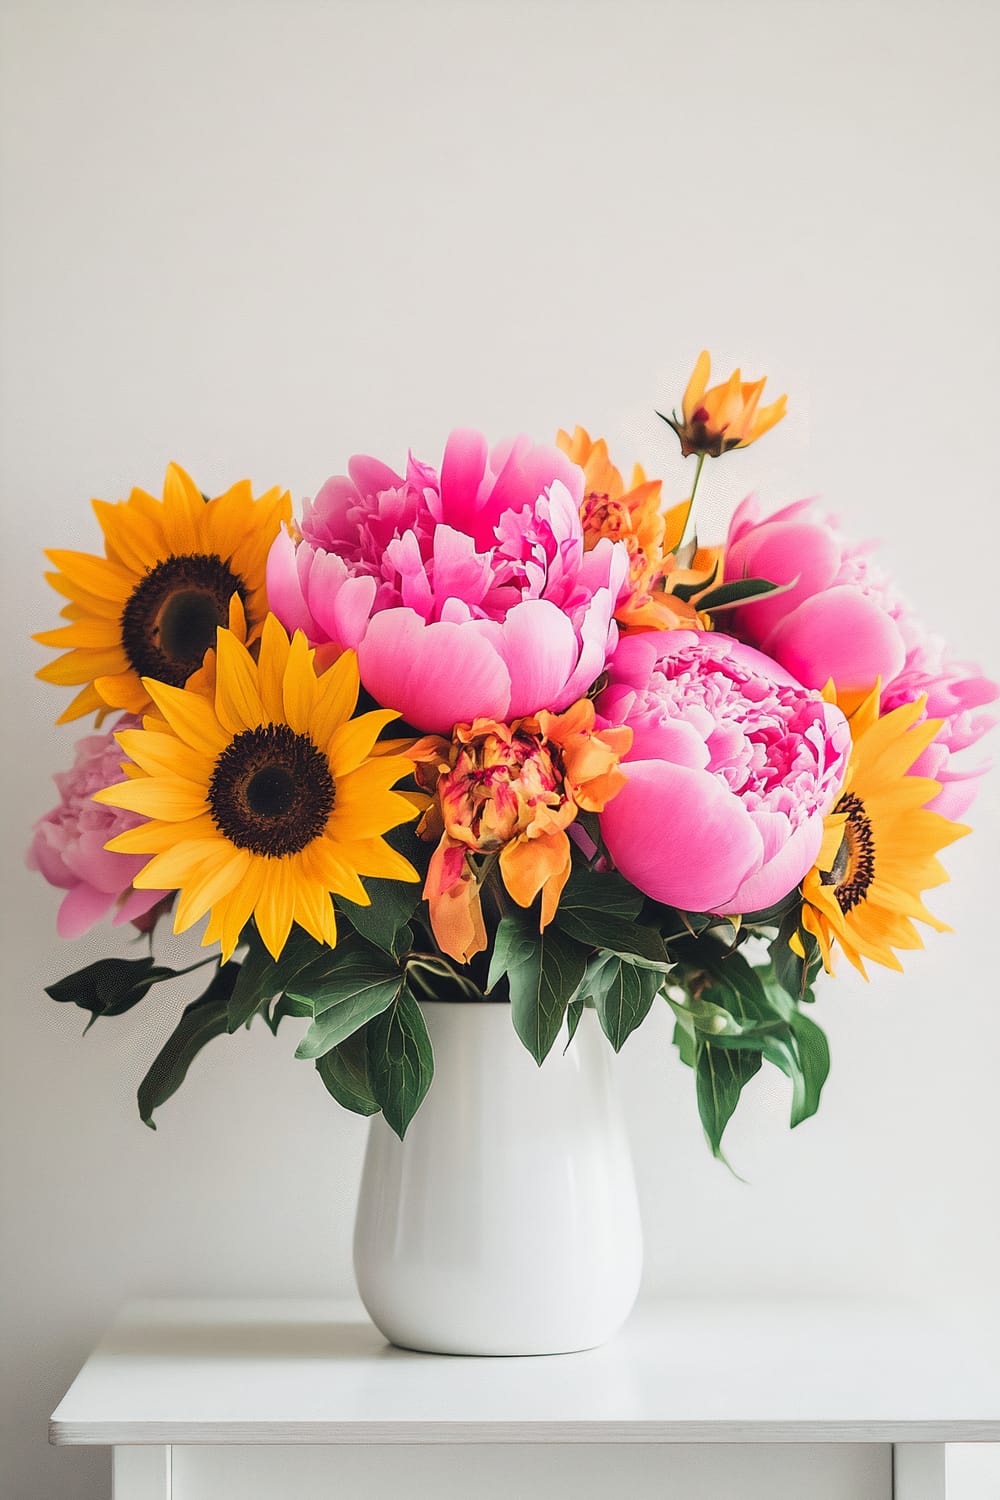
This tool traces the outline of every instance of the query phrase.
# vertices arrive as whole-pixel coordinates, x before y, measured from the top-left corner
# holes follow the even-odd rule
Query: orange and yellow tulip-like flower
[[[748,446],[777,424],[786,413],[787,399],[785,395],[762,409],[759,404],[767,378],[745,383],[738,368],[725,383],[708,389],[710,358],[708,351],[701,351],[682,401],[682,420],[675,416],[664,418],[677,434],[685,457],[695,454],[716,457],[734,448]]]
[[[438,840],[424,888],[436,940],[444,952],[463,964],[488,946],[479,888],[489,867],[472,863],[475,856],[495,856],[506,891],[520,907],[529,908],[541,892],[541,928],[552,920],[571,869],[571,849],[566,830],[581,810],[599,812],[625,783],[617,764],[631,746],[632,730],[621,727],[596,730],[594,703],[584,698],[559,715],[545,712],[507,724],[484,718],[456,726],[452,740],[428,736],[406,752],[417,763],[417,780],[435,795],[417,830],[425,840]]]

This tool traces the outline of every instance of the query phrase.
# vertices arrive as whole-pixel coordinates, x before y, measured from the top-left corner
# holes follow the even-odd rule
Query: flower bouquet
[[[665,509],[660,482],[635,469],[629,483],[581,427],[544,446],[523,438],[491,448],[478,432],[453,432],[438,469],[410,455],[403,470],[357,456],[293,517],[289,495],[239,484],[211,499],[172,464],[160,499],[139,489],[119,503],[94,502],[104,553],[49,552],[65,623],[36,639],[62,652],[37,675],[78,691],[58,722],[97,716],[59,785],[60,804],[36,825],[29,861],[64,894],[57,928],[72,938],[107,916],[148,936],[142,956],[102,958],[47,988],[101,1020],[127,1011],[176,974],[152,955],[157,923],[170,917],[177,933],[202,922],[211,980],[184,1012],[138,1089],[140,1115],[148,1125],[207,1042],[259,1019],[274,1032],[293,1017],[298,1048],[335,1100],[404,1134],[431,1083],[434,1064],[422,1007],[432,999],[500,1005],[536,1063],[568,1046],[588,1010],[617,1051],[656,1003],[670,1005],[679,1059],[694,1071],[700,1121],[716,1155],[741,1091],[765,1061],[791,1078],[793,1126],[817,1110],[829,1053],[813,1012],[815,978],[841,955],[862,972],[922,943],[916,922],[942,930],[921,894],[947,878],[937,855],[958,837],[982,767],[964,754],[985,731],[996,687],[926,634],[861,547],[804,501],[763,517],[754,498],[738,507],[723,547],[698,544],[695,497],[705,461],[751,444],[783,417],[785,400],[761,406],[763,381],[710,384],[704,353],[669,424],[696,465],[690,498]]]

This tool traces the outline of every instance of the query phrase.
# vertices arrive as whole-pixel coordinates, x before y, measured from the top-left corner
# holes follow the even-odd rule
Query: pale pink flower
[[[598,700],[598,711],[610,721],[633,729],[633,745],[621,766],[627,783],[601,814],[601,829],[612,860],[624,876],[652,898],[686,911],[740,914],[764,910],[794,889],[814,863],[823,836],[823,821],[842,785],[850,748],[850,731],[843,713],[761,653],[720,633],[675,631],[628,636],[620,643],[610,670],[610,683]]]
[[[95,792],[125,779],[121,767],[124,756],[113,736],[117,730],[141,727],[141,720],[125,714],[109,732],[90,735],[77,741],[73,769],[53,776],[61,797],[59,804],[36,823],[27,856],[28,867],[39,871],[51,885],[66,890],[57,917],[57,930],[61,938],[78,938],[110,912],[115,925],[141,918],[168,893],[161,890],[134,890],[131,880],[148,861],[148,855],[128,855],[106,850],[104,845],[116,835],[145,821],[140,816],[91,801]]]
[[[586,552],[579,512],[584,473],[555,447],[535,446],[525,437],[490,450],[481,434],[458,430],[448,440],[440,474],[410,458],[405,477],[370,458],[352,458],[349,477],[336,476],[305,506],[300,539],[284,532],[271,548],[267,578],[269,605],[288,628],[300,628],[318,648],[356,648],[363,685],[375,699],[420,729],[450,734],[454,724],[485,716],[507,721],[543,710],[561,711],[583,695],[602,671],[618,640],[613,614],[628,579],[629,561],[625,545],[607,540]]]

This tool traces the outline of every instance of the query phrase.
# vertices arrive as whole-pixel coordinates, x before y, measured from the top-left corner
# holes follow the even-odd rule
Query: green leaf
[[[760,598],[787,592],[797,584],[798,578],[784,584],[777,584],[764,578],[748,577],[724,583],[699,599],[699,608],[704,611],[715,611],[725,609]]]
[[[399,994],[405,976],[396,962],[384,952],[356,936],[337,945],[320,963],[301,972],[287,989],[288,997],[310,1004],[314,1020],[297,1048],[296,1057],[309,1059],[320,1057],[343,1041],[360,1027],[391,1006]]]
[[[212,1038],[226,1033],[228,1028],[228,1003],[238,972],[238,965],[228,962],[218,970],[209,986],[201,996],[186,1007],[177,1026],[155,1059],[139,1086],[137,1099],[141,1119],[152,1129],[156,1128],[152,1118],[154,1111],[179,1089],[195,1056]]]
[[[574,998],[587,967],[587,950],[551,924],[541,933],[536,928],[537,916],[520,911],[505,916],[499,925],[490,976],[493,980],[498,952],[507,956],[506,975],[511,1001],[513,1023],[519,1037],[540,1065],[551,1048],[561,1028],[568,1004]]]
[[[503,978],[508,977],[511,970],[530,962],[534,953],[539,935],[536,922],[519,911],[503,917],[496,932],[487,981],[487,993],[491,992]]]
[[[709,588],[714,583],[718,573],[718,563],[716,563],[708,577],[688,584],[674,584],[670,591],[671,595],[687,603],[696,595]]]
[[[599,872],[577,869],[572,872],[561,895],[558,909],[564,913],[578,911],[582,913],[597,911],[607,915],[627,920],[636,918],[643,906],[644,896],[617,872]]]
[[[362,881],[372,903],[368,907],[337,897],[337,906],[358,933],[369,942],[396,958],[401,958],[412,945],[412,936],[408,924],[421,899],[422,883],[371,878]],[[412,825],[402,825],[385,836],[388,843],[412,863],[418,871],[425,867],[429,852],[427,844],[417,836]]]
[[[153,985],[184,972],[156,965],[151,955],[136,959],[110,958],[99,960],[46,987],[45,992],[54,1000],[61,1003],[72,1003],[91,1012],[92,1018],[87,1029],[97,1018],[121,1015],[141,1001]]]
[[[272,958],[254,927],[247,932],[248,952],[241,965],[239,974],[230,999],[228,1030],[235,1031],[249,1020],[262,1006],[284,992],[300,972],[336,950],[318,942],[296,924],[292,929],[278,959]]]
[[[369,1116],[378,1112],[380,1107],[372,1088],[368,1056],[367,1029],[361,1028],[340,1044],[316,1060],[315,1066],[328,1092],[342,1106],[360,1115]]]
[[[760,1052],[726,1050],[718,1048],[702,1040],[697,1045],[695,1066],[698,1109],[708,1142],[715,1157],[722,1158],[721,1143],[725,1129],[734,1112],[743,1089],[761,1066]]]
[[[679,1020],[683,1014],[689,1021],[692,1032],[720,1047],[749,1048],[759,1050],[764,1038],[772,1033],[787,1032],[788,1024],[781,1016],[767,1013],[766,1004],[757,1008],[760,1019],[745,1008],[733,1004],[736,997],[730,988],[722,986],[707,986],[697,997],[687,996],[682,1002],[668,995],[668,1002]]]
[[[697,1045],[693,1030],[688,1027],[679,1016],[674,1026],[673,1043],[677,1048],[681,1062],[694,1069],[697,1059]]]
[[[402,1140],[412,1118],[424,1097],[433,1077],[433,1053],[421,1009],[405,985],[393,1003],[367,1026],[368,1075],[373,1096],[390,1126]]]
[[[584,1001],[579,999],[570,1002],[567,1008],[566,1022],[567,1026],[567,1039],[564,1051],[568,1049],[574,1037],[585,1007]]]
[[[775,938],[769,948],[771,967],[775,978],[784,991],[794,999],[811,1001],[810,983],[823,964],[818,944],[814,936],[799,927],[799,910],[797,906],[783,921]],[[789,939],[796,933],[806,955],[805,959],[800,958],[789,946]]]
[[[659,932],[634,921],[643,905],[643,896],[619,875],[580,871],[571,876],[562,894],[554,919],[557,926],[569,936],[589,947],[607,950],[636,963],[665,971],[669,966],[668,956]]]
[[[610,954],[608,960],[600,969],[594,985],[593,996],[601,1026],[615,1050],[619,1051],[628,1037],[645,1018],[663,982],[661,974],[649,968],[641,967]]]

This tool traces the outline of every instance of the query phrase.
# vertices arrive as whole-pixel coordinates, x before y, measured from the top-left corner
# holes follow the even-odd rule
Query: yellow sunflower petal
[[[265,720],[258,683],[257,669],[246,647],[229,631],[220,629],[217,634],[215,713],[219,723],[235,735],[247,730],[259,727]]]
[[[112,851],[130,854],[152,854],[173,848],[182,840],[199,840],[219,833],[210,814],[203,814],[193,819],[182,822],[163,822],[151,820],[124,831],[109,841],[104,847]]]
[[[261,892],[255,908],[255,919],[261,938],[273,958],[278,958],[291,930],[294,908],[294,892],[286,859],[278,858],[268,860],[263,879]]]
[[[283,627],[274,615],[269,613],[263,622],[258,667],[259,688],[266,721],[281,722],[284,717],[283,684],[289,652],[289,639]]]
[[[181,889],[176,908],[174,931],[179,934],[201,918],[215,902],[227,896],[247,874],[252,858],[250,851],[223,847],[223,855],[214,863],[210,860],[201,865],[195,878]]]
[[[211,704],[198,694],[156,682],[144,677],[143,685],[171,729],[190,746],[214,757],[222,751],[230,741],[230,736],[220,723]]]
[[[142,816],[168,822],[179,822],[199,816],[209,810],[203,786],[176,776],[162,777],[149,777],[117,783],[94,794],[93,800],[108,805],[137,813]]]
[[[349,720],[356,707],[360,689],[360,680],[357,656],[354,651],[346,651],[319,678],[318,698],[313,717],[313,736],[317,744],[325,748],[335,731]]]
[[[331,768],[335,778],[345,777],[359,768],[369,756],[381,730],[401,716],[395,710],[377,710],[349,720],[333,733],[327,745]],[[412,762],[407,771],[400,774],[409,774],[412,770]],[[394,757],[401,762],[404,757]]]
[[[199,751],[193,749],[175,736],[145,729],[120,731],[115,737],[123,752],[150,776],[176,774],[193,782],[207,786],[215,762]]]
[[[46,555],[69,581],[89,593],[103,599],[111,600],[120,605],[124,604],[132,592],[136,582],[134,574],[122,565],[94,555],[73,551],[56,549],[46,551]]]
[[[70,704],[55,721],[57,725],[70,722],[89,713],[95,712],[103,716],[107,711],[107,706],[94,684],[87,684],[73,699]]]
[[[297,630],[292,637],[285,669],[282,689],[285,720],[297,734],[308,734],[317,692],[317,680],[313,665],[313,654],[302,632]]]

